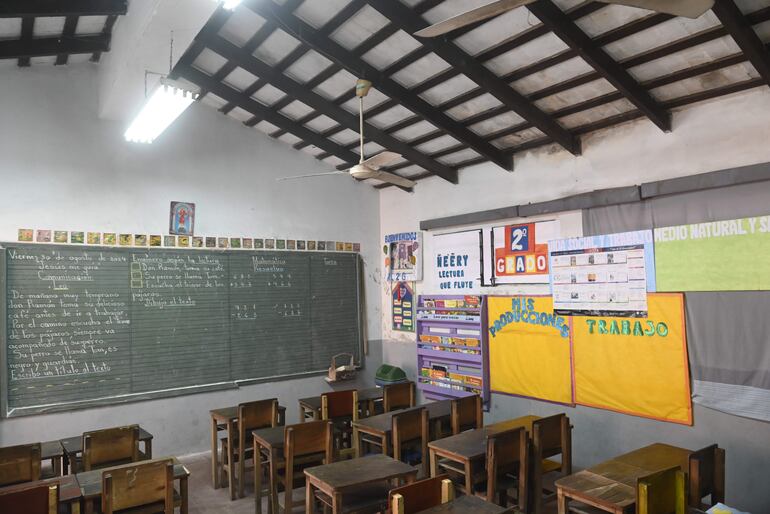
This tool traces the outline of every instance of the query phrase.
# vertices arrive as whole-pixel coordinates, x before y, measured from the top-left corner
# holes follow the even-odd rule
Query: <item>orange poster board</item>
[[[592,317],[573,317],[573,335],[575,400],[577,404],[688,425],[692,425],[692,415],[683,295],[679,293],[649,293],[648,298],[648,318]]]
[[[491,297],[487,297],[490,387],[492,391],[567,404],[573,404],[572,390],[571,359],[570,318],[554,315],[552,297]]]

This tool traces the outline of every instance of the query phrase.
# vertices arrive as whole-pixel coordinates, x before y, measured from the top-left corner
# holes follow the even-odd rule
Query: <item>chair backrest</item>
[[[421,480],[390,490],[388,503],[391,507],[391,514],[413,514],[450,501],[454,500],[454,486],[445,474],[437,477]]]
[[[344,418],[351,417],[355,422],[358,418],[358,390],[346,390],[324,393],[321,396],[321,408],[322,420],[331,420],[337,418]]]
[[[689,458],[689,499],[688,503],[690,507],[700,508],[704,497],[710,496],[709,504],[713,505],[719,502],[725,502],[725,450],[714,444],[692,453]]]
[[[468,430],[480,428],[483,426],[482,401],[480,395],[473,395],[453,400],[451,401],[450,418],[452,433],[455,435]]]
[[[139,460],[139,425],[131,425],[87,432],[83,433],[83,469],[87,471],[117,464],[136,462]]]
[[[384,412],[390,412],[394,410],[413,407],[415,404],[415,386],[414,382],[404,382],[406,383],[394,384],[385,386],[383,393],[383,408]]]
[[[18,487],[10,487],[0,491],[0,512],[11,514],[21,513],[28,514],[57,514],[58,510],[58,499],[59,497],[58,484],[50,484],[38,485],[26,485]]]
[[[532,428],[533,432],[533,459],[538,459],[540,460],[557,455],[561,454],[561,473],[570,474],[572,473],[571,428],[569,418],[564,413],[540,419],[533,422]]]
[[[518,507],[523,510],[527,509],[528,490],[529,452],[529,437],[525,428],[521,427],[499,432],[487,436],[486,464],[487,468],[487,501],[494,502],[497,494],[497,479],[502,476],[516,472],[518,477]]]
[[[421,462],[423,470],[427,472],[428,456],[427,445],[429,441],[429,415],[427,409],[421,408],[409,410],[392,416],[392,439],[393,455],[396,460],[404,460],[406,456],[402,452],[404,443],[417,440],[419,441],[421,452]]]
[[[291,497],[290,492],[293,491],[295,463],[299,460],[303,466],[332,463],[334,459],[334,447],[333,443],[334,431],[334,424],[330,421],[319,420],[292,425],[285,428],[284,445],[285,473],[287,498]],[[304,457],[318,454],[318,459],[309,460]]]
[[[685,514],[685,481],[684,474],[678,466],[637,479],[637,487],[636,510],[637,514]]]
[[[34,443],[22,445],[0,448],[0,486],[33,481],[40,479],[41,467],[41,443]]]
[[[120,466],[105,470],[102,474],[102,514],[109,514],[126,509],[148,506],[154,506],[153,512],[162,512],[166,514],[174,514],[173,483],[173,469],[174,465],[172,459],[157,459],[139,463]]]
[[[264,400],[242,403],[238,405],[238,419],[239,441],[246,441],[250,438],[246,436],[251,430],[278,426],[278,399],[268,399]]]

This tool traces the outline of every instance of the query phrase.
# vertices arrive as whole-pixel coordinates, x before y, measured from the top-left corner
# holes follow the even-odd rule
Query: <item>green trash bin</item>
[[[383,363],[378,369],[375,376],[375,381],[376,385],[381,386],[407,382],[408,380],[405,373],[401,368]]]

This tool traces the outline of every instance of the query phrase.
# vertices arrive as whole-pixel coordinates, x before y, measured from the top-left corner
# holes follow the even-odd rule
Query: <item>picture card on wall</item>
[[[276,249],[282,250],[286,248],[286,241],[283,239],[277,239],[276,242]]]
[[[182,247],[189,247],[190,245],[190,240],[189,236],[178,236],[177,241],[177,246]]]
[[[167,247],[175,247],[176,245],[176,237],[172,235],[170,236],[164,236],[164,246]]]
[[[18,241],[23,242],[32,242],[33,240],[34,234],[34,230],[32,229],[19,229],[18,232]]]
[[[304,240],[297,240],[297,250],[305,250],[306,248],[306,241]]]
[[[491,228],[492,244],[494,249],[493,262],[494,284],[525,284],[548,283],[550,279],[548,261],[548,241],[561,238],[561,227],[559,219],[539,222],[516,224]]]
[[[83,244],[85,240],[85,236],[84,232],[78,231],[76,232],[71,232],[70,235],[70,242],[74,244]]]
[[[384,267],[387,281],[418,281],[422,279],[423,267],[423,258],[422,231],[406,232],[385,235],[383,248],[385,255]],[[354,251],[351,244],[349,251]]]
[[[655,247],[655,264],[659,291],[745,291],[770,290],[770,215],[756,217],[659,228],[654,229]]]
[[[120,234],[119,237],[119,242],[120,246],[132,246],[133,244],[133,235],[131,234]]]
[[[105,245],[112,246],[116,245],[116,234],[114,233],[104,233],[103,236],[103,244]]]
[[[324,241],[317,241],[317,249],[320,251],[326,251],[326,242]]]
[[[274,249],[275,247],[275,240],[273,239],[265,239],[264,242],[265,249]]]
[[[286,248],[289,250],[295,250],[297,247],[297,241],[292,239],[290,239],[286,241]]]
[[[237,249],[241,248],[241,239],[239,238],[230,238],[230,247],[233,248]]]
[[[37,230],[36,238],[37,242],[42,243],[46,243],[51,242],[51,236],[52,238],[51,231],[49,230]]]
[[[251,238],[242,238],[242,247],[246,249],[252,249],[253,247],[253,239]]]
[[[257,249],[263,249],[264,247],[264,240],[261,238],[255,238],[254,241],[254,248]]]
[[[139,234],[134,236],[134,240],[135,246],[147,246],[148,242],[147,237],[148,236],[143,234]]]
[[[307,250],[312,251],[316,250],[316,241],[307,240]]]
[[[549,241],[551,285],[555,312],[564,315],[645,317],[647,312],[647,292],[656,291],[654,247],[650,230]]]
[[[204,247],[204,237],[194,236],[192,239],[192,247],[196,248],[200,248]]]
[[[219,237],[217,240],[217,244],[218,248],[228,248],[229,246],[229,239],[226,237]]]
[[[217,242],[216,237],[206,237],[205,240],[205,244],[206,248],[216,248],[217,244]]]
[[[68,235],[69,237],[68,231],[61,231],[58,230],[54,231],[54,242],[57,243],[67,243],[68,241]]]
[[[99,232],[88,232],[87,235],[87,240],[88,244],[94,245],[98,245],[101,244],[101,233]]]
[[[150,235],[149,238],[149,245],[152,247],[161,247],[162,245],[162,239],[161,235]]]

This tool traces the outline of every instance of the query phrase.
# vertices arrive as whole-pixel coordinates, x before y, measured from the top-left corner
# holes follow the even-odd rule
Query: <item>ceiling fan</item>
[[[502,14],[513,9],[533,3],[538,0],[498,0],[465,12],[415,32],[416,37],[435,37],[448,33],[476,22],[482,21]],[[666,14],[691,18],[697,18],[713,7],[715,0],[600,0],[604,3],[622,5],[641,8]]]
[[[365,160],[364,151],[364,121],[363,99],[368,93],[372,85],[370,81],[359,79],[356,83],[355,92],[359,99],[359,124],[360,146],[360,162],[348,170],[329,172],[278,178],[279,181],[330,175],[348,174],[357,180],[374,179],[389,183],[406,190],[411,190],[417,182],[379,169],[401,158],[400,154],[388,151],[384,151]]]

